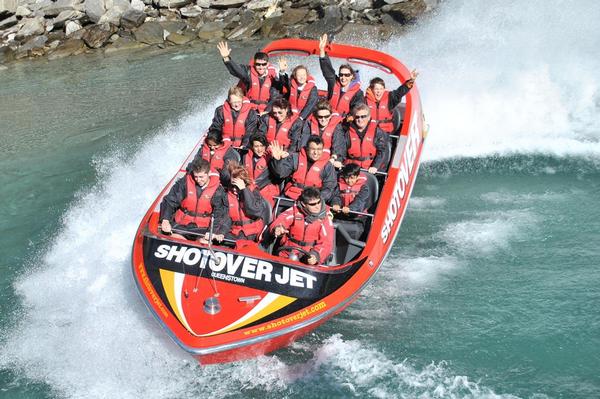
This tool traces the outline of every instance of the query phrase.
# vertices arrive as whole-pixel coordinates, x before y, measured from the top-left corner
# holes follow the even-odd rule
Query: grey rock
[[[180,21],[160,21],[159,23],[162,28],[170,33],[182,33],[183,31],[187,26],[186,22]]]
[[[120,25],[121,18],[123,14],[126,10],[119,6],[114,6],[107,11],[100,19],[97,24],[103,24],[107,23],[116,26]]]
[[[311,24],[303,28],[301,32],[303,36],[314,38],[319,37],[324,32],[336,33],[342,29],[345,24],[340,7],[336,6],[328,6],[323,9],[323,14],[322,18]]]
[[[141,0],[132,0],[131,3],[131,8],[135,10],[141,11],[143,12],[145,7],[145,3]]]
[[[64,26],[67,21],[73,20],[77,20],[83,17],[84,14],[78,11],[72,10],[62,11],[56,18],[55,17],[52,21],[55,27],[60,27]]]
[[[198,17],[202,15],[203,11],[202,7],[195,5],[193,5],[188,7],[184,7],[179,10],[181,15],[186,18],[194,18]]]
[[[167,36],[166,40],[171,43],[178,45],[182,45],[187,43],[193,40],[194,38],[193,36],[180,34],[176,33],[171,33]]]
[[[158,7],[163,8],[179,8],[187,5],[191,3],[192,3],[193,0],[154,0],[154,4]]]
[[[119,52],[128,51],[143,48],[149,46],[146,44],[137,42],[131,38],[125,37],[119,37],[115,42],[110,44],[106,46],[104,50],[104,54],[111,54]]]
[[[385,3],[388,4],[392,5],[405,2],[407,2],[410,0],[384,0]]]
[[[80,6],[79,0],[58,0],[58,1],[48,6],[41,8],[41,12],[42,11],[46,17],[55,17],[64,11],[79,10]]]
[[[18,4],[17,0],[0,0],[0,14],[6,13],[9,14],[13,14],[16,12]]]
[[[210,5],[211,1],[209,0],[197,0],[196,3],[196,5],[202,8],[206,8],[204,9],[210,8]]]
[[[281,23],[285,25],[294,25],[304,21],[304,20],[308,14],[309,10],[302,8],[294,9],[290,8],[283,11]]]
[[[27,51],[39,48],[43,48],[48,40],[48,37],[44,35],[40,36],[39,36],[32,38],[19,47],[19,52],[23,51]]]
[[[27,37],[40,35],[46,32],[45,28],[44,19],[40,17],[36,17],[34,18],[25,18],[21,21],[23,24],[17,34],[17,38],[23,38]]]
[[[85,31],[82,38],[86,45],[91,48],[99,48],[106,44],[109,40],[111,36],[115,31],[110,25],[106,24],[100,25],[93,25],[85,29]]]
[[[389,10],[387,12],[393,19],[399,23],[403,24],[413,22],[420,16],[427,11],[427,3],[423,0],[412,0],[409,2],[400,2],[389,6]]]
[[[91,22],[97,23],[106,11],[104,0],[85,0],[83,4],[84,4],[84,10]]]
[[[255,20],[248,24],[243,24],[229,33],[226,38],[229,40],[244,40],[249,38],[256,32],[260,29],[262,25],[262,21],[260,18],[256,18]]]
[[[82,25],[77,21],[67,21],[65,24],[65,34],[67,37],[71,36],[76,32],[82,29]]]
[[[363,13],[364,17],[370,21],[371,22],[376,22],[380,20],[380,16],[377,14],[375,10],[365,10]]]
[[[18,23],[18,20],[16,16],[14,14],[13,16],[6,18],[0,21],[0,30],[3,30],[15,25]]]
[[[162,26],[157,22],[146,22],[139,27],[134,33],[136,40],[143,43],[150,44],[162,44],[164,41],[164,30]]]
[[[274,7],[278,4],[278,0],[251,0],[245,4],[245,7],[250,10],[261,10],[266,9],[270,7]]]
[[[260,30],[261,36],[271,38],[280,38],[286,36],[287,32],[286,25],[282,23],[282,17],[274,17],[276,18],[271,18],[265,21],[264,22]]]
[[[2,47],[0,47],[0,64],[9,62],[13,60],[14,58],[14,52],[10,47],[6,46]]]
[[[56,49],[49,53],[48,58],[49,60],[53,60],[65,57],[82,53],[85,49],[85,45],[82,39],[68,39],[60,44]]]
[[[125,11],[121,17],[121,21],[120,23],[123,28],[130,29],[136,28],[143,24],[147,15],[142,11],[132,8],[131,8]]]
[[[349,4],[349,8],[356,11],[364,11],[365,9],[369,9],[373,8],[373,0],[354,0]]]
[[[15,15],[21,17],[26,17],[32,14],[32,11],[28,8],[25,6],[19,5],[16,10]]]
[[[49,50],[53,50],[57,48],[59,46],[60,42],[60,40],[55,40],[51,42],[48,45]]]
[[[230,8],[237,8],[242,6],[245,2],[245,0],[211,0],[210,3],[210,7],[213,8],[223,9]]]
[[[219,40],[224,37],[225,34],[224,29],[226,24],[221,21],[215,21],[207,23],[200,25],[200,30],[198,33],[198,37],[203,40],[208,41],[212,41]]]

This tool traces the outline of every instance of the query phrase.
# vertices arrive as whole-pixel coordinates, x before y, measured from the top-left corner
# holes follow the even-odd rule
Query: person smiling
[[[327,33],[321,36],[319,43],[319,58],[320,66],[323,76],[327,83],[328,89],[328,93],[327,97],[336,113],[343,117],[347,115],[357,105],[364,102],[364,96],[360,86],[355,70],[348,64],[344,64],[340,66],[338,75],[336,75],[330,59],[326,54],[327,38]]]
[[[224,104],[216,108],[212,122],[208,130],[210,132],[216,131],[221,133],[225,141],[230,141],[233,147],[247,147],[250,137],[256,132],[258,121],[258,116],[249,101],[244,95],[243,91],[239,86],[234,86],[229,90],[227,99]]]
[[[259,118],[259,124],[258,131],[266,137],[269,143],[276,142],[287,150],[294,151],[298,151],[299,144],[303,122],[291,113],[289,102],[283,98],[279,98],[273,101],[270,113],[264,115]]]
[[[331,157],[331,152],[334,141],[343,140],[344,132],[341,124],[342,118],[334,114],[330,103],[323,99],[318,102],[315,110],[311,116],[306,120],[302,129],[301,142],[301,146],[305,147],[309,137],[313,135],[321,137],[323,144],[323,156],[327,158],[331,158],[331,162],[336,166],[335,160],[335,156]],[[337,166],[341,167],[341,163]]]
[[[256,53],[250,66],[236,63],[231,59],[231,50],[226,42],[222,41],[217,46],[224,63],[230,74],[240,79],[240,85],[245,91],[247,96],[260,114],[268,112],[270,102],[281,95],[283,84],[282,80],[275,70],[275,68],[269,64],[269,55],[261,51]],[[280,73],[285,71],[287,64],[280,61]]]
[[[298,65],[293,70],[291,76],[291,81],[288,77],[287,74],[283,75],[284,85],[288,91],[288,100],[291,107],[292,113],[297,114],[301,120],[306,120],[309,116],[317,103],[319,98],[318,94],[318,90],[315,83],[315,79],[310,75],[306,66],[302,65]]]
[[[340,147],[334,147],[334,152],[339,160],[343,161],[344,164],[355,163],[373,174],[379,171],[384,171],[389,161],[388,142],[389,144],[389,135],[378,128],[376,123],[371,121],[370,110],[368,106],[363,103],[353,108],[352,113],[353,119],[352,123],[348,125],[346,132],[344,145]]]

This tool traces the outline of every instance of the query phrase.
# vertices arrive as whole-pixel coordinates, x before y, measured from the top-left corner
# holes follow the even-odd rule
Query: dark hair
[[[314,143],[318,145],[323,145],[323,141],[321,137],[317,135],[311,135],[308,139],[306,145],[307,150],[308,148],[310,143]]]
[[[353,176],[358,176],[360,173],[360,165],[359,165],[355,163],[350,163],[346,165],[345,165],[340,172],[340,177],[346,179]]]
[[[321,99],[317,104],[313,113],[316,116],[318,112],[319,111],[323,110],[327,110],[331,113],[333,113],[333,109],[329,101],[325,99]]]
[[[376,78],[371,79],[369,85],[370,88],[373,89],[376,83],[377,84],[381,84],[385,89],[385,83],[383,79],[379,77],[374,77]]]
[[[198,158],[199,159],[195,159],[192,163],[190,172],[193,173],[202,173],[200,172],[209,173],[210,171],[210,163],[204,159]]]
[[[356,74],[356,72],[350,64],[343,64],[339,67],[338,71],[341,71],[341,69],[349,69],[351,72],[354,78]]]
[[[254,61],[261,60],[269,62],[269,56],[267,53],[263,52],[256,52],[254,56]]]
[[[286,109],[288,112],[289,114],[290,110],[290,106],[289,101],[282,97],[279,97],[272,102],[271,107],[271,108],[278,107],[276,108]]]
[[[257,133],[256,133],[252,135],[250,139],[250,146],[252,146],[253,142],[256,141],[257,141],[264,145],[265,147],[268,146],[268,142],[266,138],[263,134]]]
[[[309,202],[309,200],[314,199],[321,199],[320,191],[318,188],[311,186],[304,188],[300,196],[300,201],[305,204]]]
[[[295,78],[296,72],[301,69],[304,69],[306,72],[308,76],[309,74],[309,72],[307,67],[303,65],[297,65],[292,71],[291,75],[294,79]]]
[[[218,130],[210,130],[205,138],[204,142],[207,143],[208,140],[211,140],[220,145],[221,144],[223,143],[223,139],[222,132]]]

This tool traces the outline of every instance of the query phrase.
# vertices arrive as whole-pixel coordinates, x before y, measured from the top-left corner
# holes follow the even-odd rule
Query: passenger
[[[208,132],[203,145],[196,156],[195,160],[199,158],[203,159],[209,162],[212,170],[220,173],[226,166],[228,162],[239,159],[239,156],[235,150],[231,146],[231,141],[224,141],[222,134],[218,131]]]
[[[370,193],[366,175],[360,171],[360,166],[354,163],[350,163],[343,167],[339,174],[338,185],[332,196],[331,203],[331,210],[336,213],[340,213],[346,216],[353,212],[366,212],[368,207],[372,204],[369,204]]]
[[[394,133],[396,127],[400,127],[400,122],[398,119],[398,114],[393,112],[396,107],[413,86],[418,73],[416,70],[412,70],[409,79],[395,90],[389,91],[385,89],[385,83],[382,78],[377,77],[372,79],[369,86],[366,91],[365,96],[366,102],[370,109],[373,120],[377,121],[379,127],[386,133]]]
[[[277,142],[287,150],[294,151],[298,151],[301,134],[302,125],[302,121],[291,114],[290,109],[289,102],[282,97],[273,101],[270,115],[263,115],[259,121],[259,132],[264,135],[269,143]]]
[[[246,95],[255,106],[259,115],[267,112],[269,103],[276,98],[282,95],[283,82],[273,66],[269,64],[269,55],[261,51],[254,54],[252,65],[244,65],[233,62],[230,56],[231,50],[226,42],[222,41],[217,46],[224,63],[230,74],[240,79],[241,87],[245,89]],[[285,71],[286,64],[280,63],[280,73]]]
[[[224,234],[230,230],[231,222],[228,212],[225,192],[216,175],[210,177],[210,165],[206,160],[198,159],[193,162],[189,172],[175,183],[169,192],[163,199],[160,206],[161,231],[165,234],[170,234],[174,237],[192,239],[197,239],[204,243],[208,242],[211,219],[214,219],[213,238],[219,242],[223,240]],[[183,233],[173,232],[174,229]]]
[[[266,199],[273,208],[275,204],[274,197],[280,194],[279,184],[273,175],[268,166],[269,161],[271,157],[267,150],[268,145],[265,137],[259,134],[255,134],[250,140],[250,149],[243,159],[243,163],[247,170],[250,176],[254,181],[264,199]]]
[[[244,96],[243,91],[239,86],[234,86],[229,90],[227,99],[224,104],[216,108],[212,122],[208,130],[210,132],[216,131],[221,133],[225,141],[230,141],[233,147],[248,147],[249,138],[256,132],[258,124],[258,116],[247,98]]]
[[[319,46],[320,56],[319,60],[322,73],[328,85],[328,91],[327,98],[330,102],[333,108],[340,116],[344,117],[357,105],[364,102],[364,96],[360,86],[360,82],[356,79],[357,75],[353,68],[348,64],[344,64],[340,66],[338,75],[337,77],[330,60],[325,51],[327,43],[327,34],[323,34],[320,39]]]
[[[284,193],[287,197],[295,200],[299,198],[304,188],[309,187],[316,187],[320,189],[320,194],[323,199],[328,202],[336,186],[336,174],[334,168],[323,155],[323,142],[319,136],[310,136],[306,146],[298,153],[288,153],[281,146],[276,143],[271,144],[270,148],[272,155],[270,166],[276,177],[284,179],[290,176],[290,180],[286,185],[284,189]]]
[[[293,114],[299,115],[299,119],[305,121],[314,109],[319,99],[318,90],[316,86],[315,80],[309,73],[307,67],[303,65],[299,65],[294,68],[291,75],[291,82],[287,75],[284,75],[284,87],[286,87],[288,91],[288,98],[291,108]]]
[[[341,162],[335,163],[336,156],[331,156],[332,149],[334,141],[343,141],[344,133],[343,128],[341,124],[342,118],[334,114],[330,103],[326,100],[320,100],[317,104],[316,108],[312,115],[305,121],[302,131],[301,147],[305,147],[308,139],[311,135],[315,135],[321,137],[323,145],[324,156],[331,159],[332,164],[337,167],[341,167]]]
[[[339,160],[345,164],[354,163],[358,164],[361,168],[368,169],[369,173],[373,174],[379,171],[385,171],[389,158],[388,144],[389,142],[389,135],[385,133],[379,128],[375,122],[371,122],[370,117],[370,108],[364,103],[355,107],[352,112],[353,122],[347,127],[342,146],[334,146],[334,152]]]
[[[294,247],[301,250],[290,249],[281,251],[279,255],[286,258],[290,258],[292,254],[305,264],[314,265],[326,262],[333,249],[334,231],[333,225],[328,213],[328,208],[320,196],[319,189],[312,187],[307,187],[302,192],[298,203],[280,214],[270,226],[270,233],[276,237],[281,237],[280,247]]]
[[[231,162],[228,166],[228,170],[231,177],[230,183],[227,188],[227,197],[229,213],[232,223],[231,231],[225,236],[230,239],[256,241],[260,235],[270,214],[266,200],[262,197],[258,189],[250,177],[248,172],[245,167],[235,162]]]

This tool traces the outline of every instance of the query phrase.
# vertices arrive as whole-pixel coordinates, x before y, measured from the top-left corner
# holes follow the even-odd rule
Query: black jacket
[[[269,166],[276,177],[283,178],[291,177],[294,174],[298,167],[299,161],[299,153],[293,152],[287,157],[280,160],[272,159],[271,158]],[[329,201],[335,188],[337,185],[337,179],[335,170],[333,166],[330,162],[327,162],[320,174],[322,183],[321,192],[321,198],[325,201]],[[313,162],[307,157],[308,164],[307,169],[311,167]]]
[[[337,81],[338,83],[338,78],[332,65],[330,59],[327,55],[322,58],[320,56],[319,61],[320,65],[323,76],[326,81],[328,86],[327,91],[328,91],[327,98],[332,99],[334,87]],[[350,111],[357,105],[365,102],[363,92],[358,90],[350,102]],[[336,106],[332,104],[332,106]]]
[[[249,110],[248,116],[245,122],[245,128],[246,132],[242,140],[242,147],[248,147],[250,137],[257,132],[258,124],[258,115],[255,110]],[[209,133],[213,131],[223,132],[224,119],[223,108],[223,104],[215,109],[214,117],[211,124],[209,128]],[[231,110],[233,120],[234,124],[238,117],[239,111]]]

